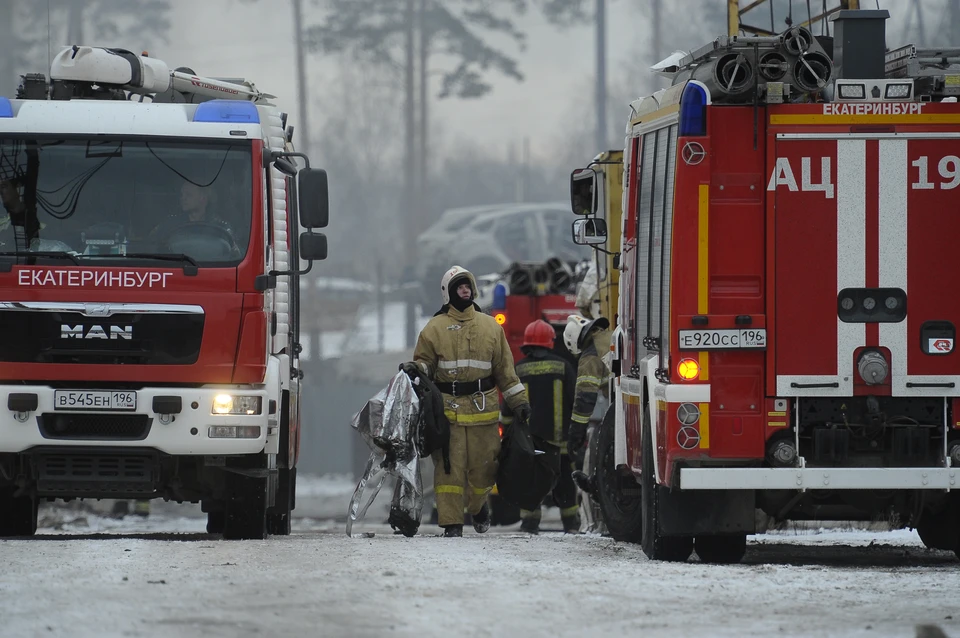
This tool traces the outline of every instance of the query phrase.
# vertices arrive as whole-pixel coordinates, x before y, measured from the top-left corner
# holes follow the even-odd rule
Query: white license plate
[[[765,349],[767,344],[766,337],[766,330],[762,328],[745,329],[693,330],[679,330],[679,350],[685,350],[738,349]]]
[[[133,391],[66,391],[56,390],[54,398],[54,408],[60,410],[94,410],[117,411],[131,411],[137,409],[137,393]]]

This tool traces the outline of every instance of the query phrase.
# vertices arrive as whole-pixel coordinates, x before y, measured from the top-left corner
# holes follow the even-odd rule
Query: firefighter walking
[[[600,395],[609,400],[608,384],[610,377],[609,368],[602,358],[609,352],[611,337],[608,318],[600,317],[591,320],[579,315],[570,315],[564,331],[564,342],[568,350],[575,356],[579,355],[575,395],[568,439],[568,452],[575,460],[578,469],[582,469],[584,449],[587,441],[587,429]]]
[[[492,317],[481,312],[474,302],[477,293],[475,277],[463,267],[454,266],[443,275],[441,282],[442,307],[420,333],[412,361],[401,364],[401,369],[413,376],[417,366],[434,382],[443,395],[446,416],[450,423],[450,473],[446,472],[440,459],[434,454],[435,470],[434,481],[439,523],[446,537],[462,537],[465,499],[476,532],[483,533],[489,529],[490,519],[487,497],[495,482],[500,445],[498,388],[509,408],[522,420],[529,419],[530,409],[526,391],[516,375],[513,358],[503,330]]]
[[[552,351],[556,335],[554,328],[546,321],[538,320],[529,324],[524,331],[524,339],[521,349],[525,356],[516,366],[517,375],[527,390],[531,406],[529,425],[536,447],[547,455],[558,474],[558,479],[552,491],[554,502],[560,510],[563,528],[565,533],[579,533],[581,523],[576,496],[576,488],[572,478],[573,462],[566,449],[567,434],[571,417],[576,375],[572,365]],[[538,533],[541,517],[541,508],[531,511],[521,510],[521,529],[532,534]],[[514,420],[513,413],[508,404],[503,404],[501,420],[505,427],[511,426]]]

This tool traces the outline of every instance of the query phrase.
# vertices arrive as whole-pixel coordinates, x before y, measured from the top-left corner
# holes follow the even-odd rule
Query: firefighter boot
[[[150,513],[150,501],[146,499],[140,499],[135,501],[133,513],[137,516],[144,517],[149,517]]]
[[[561,517],[564,533],[573,534],[580,534],[581,518],[578,511],[568,515],[562,515]]]
[[[521,530],[530,534],[535,535],[539,533],[539,527],[541,519],[541,511],[539,508],[533,511],[521,510],[522,521],[521,524]]]
[[[487,503],[484,503],[479,512],[472,516],[472,523],[474,528],[477,533],[484,533],[488,531],[491,525],[489,508]]]
[[[454,525],[450,525],[444,526],[444,530],[443,537],[462,537],[463,525],[456,524]]]

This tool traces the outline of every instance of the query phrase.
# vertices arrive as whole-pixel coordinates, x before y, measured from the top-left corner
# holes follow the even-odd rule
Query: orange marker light
[[[698,377],[700,370],[699,364],[696,360],[690,359],[682,359],[678,365],[678,373],[681,378],[685,380],[693,380]]]
[[[494,315],[494,316],[495,321],[500,325],[504,325],[506,322],[506,315],[503,313],[498,313]]]

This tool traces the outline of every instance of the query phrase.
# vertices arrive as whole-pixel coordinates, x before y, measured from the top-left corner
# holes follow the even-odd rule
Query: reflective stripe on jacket
[[[447,311],[432,318],[421,332],[414,353],[414,359],[435,382],[447,383],[455,381],[465,387],[489,376],[493,377],[497,387],[484,393],[477,392],[468,396],[455,396],[444,393],[445,412],[452,425],[486,425],[498,422],[499,413],[498,388],[510,408],[528,402],[526,391],[516,375],[513,358],[502,327],[491,317],[471,307],[462,312],[450,306]]]
[[[572,421],[578,423],[584,424],[588,423],[592,415],[600,393],[608,397],[608,384],[610,377],[610,372],[601,357],[609,350],[611,335],[610,330],[602,330],[593,335],[590,341],[581,353],[578,366]]]
[[[536,348],[531,354],[517,363],[516,368],[517,374],[527,391],[531,407],[530,430],[532,435],[558,447],[564,447],[567,438],[571,416],[576,376],[573,366],[568,361],[544,348]],[[505,426],[513,423],[513,411],[505,404],[501,409],[501,421]]]

